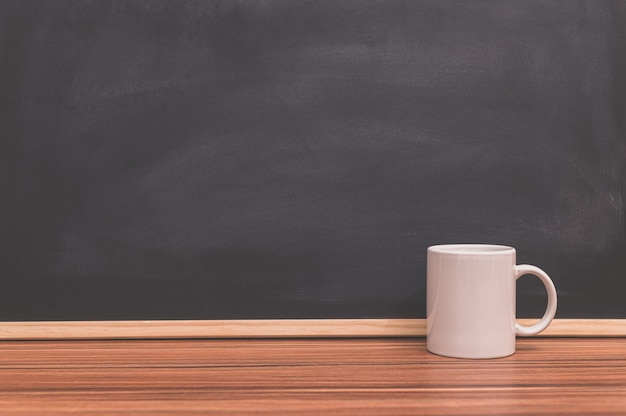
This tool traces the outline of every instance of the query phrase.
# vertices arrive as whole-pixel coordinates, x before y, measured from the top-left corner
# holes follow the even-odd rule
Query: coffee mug
[[[549,276],[537,267],[529,265],[516,265],[516,249],[507,246],[476,244],[432,245],[427,252],[427,349],[434,354],[451,357],[483,359],[508,356],[514,353],[516,336],[529,336],[537,334],[547,328],[556,314],[557,296],[555,287]],[[536,325],[527,327],[516,323],[516,279],[527,274],[536,275],[543,283],[548,293],[548,304],[544,315]]]

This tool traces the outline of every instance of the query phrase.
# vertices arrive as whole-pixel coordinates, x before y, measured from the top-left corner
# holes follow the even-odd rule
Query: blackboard
[[[518,262],[537,264],[552,276],[560,297],[557,318],[626,318],[626,7],[623,1],[415,1],[411,0],[215,1],[19,1],[0,2],[0,320],[257,319],[306,318],[424,318],[426,249],[430,244],[472,242],[506,244],[518,248]],[[543,312],[544,290],[529,277],[518,282],[518,315],[535,316]]]

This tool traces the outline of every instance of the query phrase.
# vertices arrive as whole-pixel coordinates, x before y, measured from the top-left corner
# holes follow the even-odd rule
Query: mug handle
[[[551,279],[544,271],[537,267],[531,265],[524,264],[514,266],[515,276],[516,280],[527,274],[533,275],[539,278],[545,286],[548,297],[548,302],[546,310],[543,316],[539,322],[529,327],[523,326],[516,322],[515,327],[516,335],[523,336],[531,336],[539,333],[546,329],[551,322],[555,315],[557,307],[557,296],[555,287]]]

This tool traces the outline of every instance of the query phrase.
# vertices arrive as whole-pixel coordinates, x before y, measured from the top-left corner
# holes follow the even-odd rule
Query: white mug
[[[514,354],[516,335],[525,336],[535,335],[546,329],[555,316],[557,304],[557,296],[555,287],[549,276],[539,268],[529,265],[516,265],[516,251],[512,247],[496,245],[468,244],[430,246],[427,253],[427,349],[431,352],[440,355],[459,358],[497,358]],[[516,280],[527,273],[537,276],[544,283],[548,296],[547,310],[541,320],[533,326],[526,327],[516,323]]]

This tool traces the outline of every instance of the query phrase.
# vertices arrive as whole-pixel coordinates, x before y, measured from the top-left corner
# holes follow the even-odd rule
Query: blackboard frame
[[[146,321],[108,321],[4,322],[0,323],[0,340],[55,340],[78,339],[169,339],[266,338],[375,337],[424,337],[426,333],[426,319],[281,319],[279,320],[168,320]],[[626,337],[626,319],[555,319],[548,328],[537,336],[568,337]],[[520,324],[529,325],[535,321],[531,319],[519,319]]]

